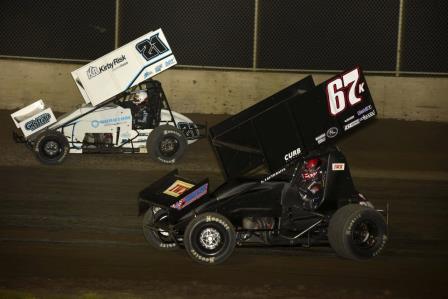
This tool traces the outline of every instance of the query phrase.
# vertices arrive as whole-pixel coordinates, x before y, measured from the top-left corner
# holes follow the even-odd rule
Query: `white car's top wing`
[[[94,107],[131,87],[173,66],[177,63],[169,45],[161,29],[146,34],[111,52],[72,72],[73,77],[86,103],[91,103]]]

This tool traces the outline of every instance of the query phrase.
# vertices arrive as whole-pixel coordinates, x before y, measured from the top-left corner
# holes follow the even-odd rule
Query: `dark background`
[[[334,0],[284,0],[280,1],[258,0],[258,28],[256,58],[256,67],[260,69],[339,70],[357,64],[362,65],[365,71],[395,72],[396,64],[400,0]],[[217,67],[252,68],[254,59],[254,40],[255,0],[192,0],[186,1],[164,0],[140,0],[126,1],[120,0],[118,44],[124,44],[158,27],[163,29],[180,65]],[[114,49],[116,6],[116,0],[55,0],[39,1],[19,0],[11,1],[1,0],[0,19],[0,56],[20,56],[44,59],[92,60]],[[404,0],[400,73],[448,73],[448,21],[448,3],[442,0]]]

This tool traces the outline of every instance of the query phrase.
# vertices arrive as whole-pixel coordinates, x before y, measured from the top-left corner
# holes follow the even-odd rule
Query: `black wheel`
[[[142,224],[143,228],[143,233],[145,238],[151,246],[157,249],[164,250],[173,250],[178,248],[177,243],[173,241],[173,239],[170,233],[159,228],[156,228],[155,225],[159,224],[164,222],[168,216],[167,212],[162,209],[158,209],[155,213],[153,208],[149,208],[145,214],[143,218]]]
[[[63,162],[69,151],[69,144],[67,138],[61,133],[57,131],[53,131],[49,130],[44,132],[36,138],[34,146],[34,150],[39,161],[45,164],[50,165],[60,164]]]
[[[187,251],[191,258],[197,262],[204,264],[218,264],[224,262],[232,253],[235,247],[236,241],[236,237],[233,225],[231,223],[226,217],[216,213],[205,213],[199,215],[190,222],[187,227],[184,236],[184,244]]]
[[[357,260],[367,259],[378,255],[384,247],[387,240],[386,229],[386,224],[381,214],[374,209],[356,204],[349,204],[337,210],[330,220],[328,231],[328,236],[330,244],[337,254],[345,258]]]
[[[151,133],[147,141],[147,150],[151,158],[158,161],[169,164],[174,163],[181,158],[185,151],[187,145],[187,141],[185,136],[182,131],[177,128],[173,126],[167,125],[163,125],[154,129]]]

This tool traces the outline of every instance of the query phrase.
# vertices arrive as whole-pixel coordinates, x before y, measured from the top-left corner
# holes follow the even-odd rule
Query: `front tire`
[[[232,224],[225,216],[215,213],[205,213],[199,215],[190,222],[185,230],[184,239],[184,244],[188,254],[195,261],[202,264],[218,264],[227,260],[234,250],[236,242],[236,235]]]
[[[69,144],[67,139],[61,132],[49,130],[45,131],[36,138],[34,146],[34,150],[36,154],[37,159],[44,164],[48,165],[52,165],[61,164],[65,159],[69,151]]]
[[[368,259],[378,255],[384,247],[387,240],[387,230],[385,221],[381,214],[374,209],[356,204],[349,204],[337,210],[330,220],[328,231],[328,238],[331,246],[339,256],[349,259],[358,260]]]
[[[161,208],[154,213],[153,208],[150,207],[145,214],[143,218],[142,224],[144,237],[150,245],[156,249],[161,250],[173,250],[178,249],[178,245],[173,239],[170,233],[166,231],[159,228],[155,228],[154,226],[161,222],[165,221],[168,216],[167,212]]]
[[[184,153],[187,146],[187,141],[185,136],[182,131],[177,128],[173,126],[167,125],[163,125],[158,127],[153,130],[148,138],[147,143],[147,151],[150,157],[155,160],[164,163],[170,164],[174,163],[182,157]]]

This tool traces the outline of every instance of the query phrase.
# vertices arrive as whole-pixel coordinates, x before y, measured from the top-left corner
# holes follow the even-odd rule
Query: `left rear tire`
[[[164,222],[168,216],[168,214],[165,210],[161,209],[157,210],[154,214],[153,208],[151,206],[144,215],[142,223],[144,237],[149,244],[156,249],[161,250],[174,250],[178,248],[177,243],[173,239],[170,233],[164,230],[156,227],[157,225]]]
[[[34,150],[36,154],[37,159],[44,164],[48,165],[52,165],[61,164],[65,159],[69,151],[69,144],[67,139],[61,132],[51,130],[47,130],[40,134],[35,140],[34,146]]]

